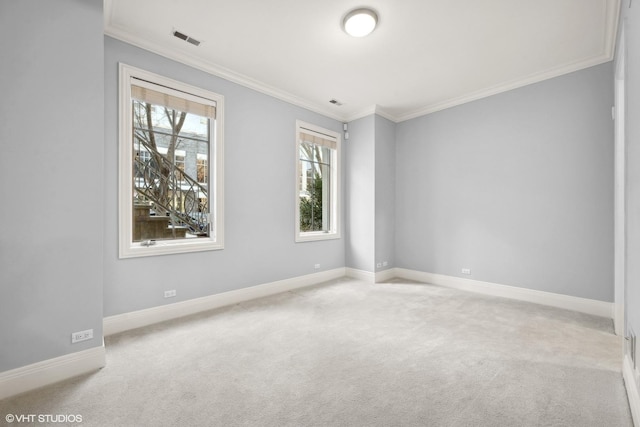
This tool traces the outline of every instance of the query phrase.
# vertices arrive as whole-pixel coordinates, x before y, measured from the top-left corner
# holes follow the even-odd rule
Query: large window
[[[223,96],[141,70],[120,64],[120,216],[120,258],[219,249],[223,248],[222,187],[222,128]]]
[[[297,167],[296,190],[296,242],[339,238],[339,199],[338,195],[339,183],[339,168],[338,164],[340,145],[340,134],[302,121],[296,121],[296,153]]]

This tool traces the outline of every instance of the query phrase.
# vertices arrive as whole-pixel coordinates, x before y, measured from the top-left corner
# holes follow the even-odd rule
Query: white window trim
[[[119,67],[119,214],[119,258],[127,258],[224,249],[224,212],[223,207],[224,199],[223,186],[224,170],[223,154],[224,96],[121,63]],[[209,165],[209,170],[214,167],[215,175],[209,175],[213,197],[209,199],[212,229],[211,236],[206,238],[159,240],[152,246],[144,246],[139,242],[133,242],[133,197],[132,182],[133,178],[132,157],[132,113],[131,88],[132,78],[148,81],[189,94],[214,101],[216,105],[215,136],[211,142],[210,152],[215,160],[215,165]],[[213,128],[210,133],[214,137]]]
[[[295,156],[296,165],[295,188],[295,242],[304,242],[337,239],[341,238],[341,220],[340,216],[341,208],[341,197],[340,193],[341,171],[340,165],[341,149],[341,134],[300,120],[296,120],[295,139]],[[333,152],[331,163],[331,192],[332,198],[331,209],[331,227],[329,231],[300,232],[300,202],[299,198],[300,194],[299,181],[301,170],[299,158],[300,142],[299,134],[302,128],[308,130],[336,139],[336,148]]]

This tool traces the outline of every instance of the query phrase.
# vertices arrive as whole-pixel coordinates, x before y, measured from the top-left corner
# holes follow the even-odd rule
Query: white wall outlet
[[[383,261],[383,264],[382,262],[383,267],[388,266],[388,261]]]
[[[382,267],[382,263],[378,262],[376,265],[377,268],[381,268]]]
[[[320,264],[315,264],[314,267],[314,269],[318,270],[319,268],[320,270]]]
[[[164,291],[164,298],[176,297],[175,296],[177,295],[176,290],[166,290],[168,291]]]
[[[462,268],[461,273],[466,275],[470,275],[471,274],[471,270],[468,268]]]
[[[75,343],[92,339],[93,337],[93,329],[90,329],[82,331],[71,333],[71,343]]]

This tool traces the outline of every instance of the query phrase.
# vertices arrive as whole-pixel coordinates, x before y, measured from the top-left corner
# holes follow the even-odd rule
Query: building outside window
[[[218,249],[222,249],[222,109],[223,99],[220,95],[121,64],[120,75],[121,104],[120,215],[120,257],[141,256]]]

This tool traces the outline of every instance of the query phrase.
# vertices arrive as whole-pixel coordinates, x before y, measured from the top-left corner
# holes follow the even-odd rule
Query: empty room
[[[631,0],[440,0],[372,1],[0,0],[0,193],[2,197],[0,247],[0,425],[189,426],[640,426],[640,372],[635,335],[640,331],[640,82],[640,5]]]

